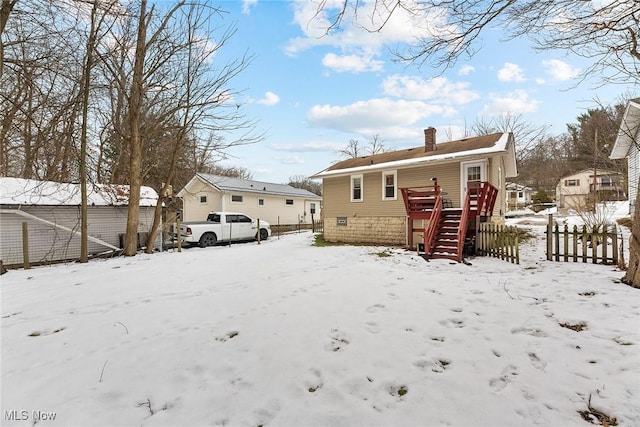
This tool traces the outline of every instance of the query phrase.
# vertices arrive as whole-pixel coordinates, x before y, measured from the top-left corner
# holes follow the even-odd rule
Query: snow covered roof
[[[77,206],[81,205],[81,189],[79,184],[42,181],[10,177],[0,177],[0,205],[52,205]],[[129,185],[87,184],[87,203],[91,206],[128,206]],[[140,192],[140,206],[155,206],[159,196],[151,187],[142,186]]]
[[[627,105],[619,131],[610,156],[611,159],[622,159],[628,157],[629,150],[633,143],[636,136],[640,130],[640,97],[629,101]]]
[[[278,184],[259,181],[249,180],[239,178],[200,173],[195,175],[220,191],[229,191],[246,192],[266,194],[278,195],[320,200],[323,198],[307,190],[297,188],[284,184]]]
[[[424,146],[349,159],[339,162],[312,176],[311,178],[321,178],[380,170],[384,169],[420,166],[430,163],[441,162],[447,162],[469,158],[476,158],[499,154],[507,154],[507,177],[517,175],[515,160],[515,153],[513,137],[511,133],[496,133],[437,144],[435,151],[425,151]]]

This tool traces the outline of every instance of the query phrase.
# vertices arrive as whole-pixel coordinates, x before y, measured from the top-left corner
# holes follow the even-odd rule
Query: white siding
[[[629,149],[628,164],[628,182],[629,192],[628,196],[630,207],[630,213],[633,213],[638,192],[638,185],[640,178],[640,148],[635,144]],[[637,136],[640,137],[640,131]]]
[[[29,245],[29,259],[31,263],[44,263],[69,259],[77,259],[80,255],[80,237],[59,228],[9,212],[1,214],[0,228],[2,236],[0,243],[0,258],[5,265],[23,264],[22,235],[22,223],[26,221],[28,225]],[[120,235],[125,233],[127,217],[127,207],[99,206],[88,206],[88,229],[89,235],[120,248]],[[80,206],[31,206],[20,209],[27,213],[56,224],[75,230],[80,232]],[[142,233],[150,230],[153,219],[154,207],[140,207],[140,213],[138,231]],[[109,248],[101,244],[89,241],[88,246],[89,255],[110,250]],[[160,247],[160,237],[157,238],[155,247]]]

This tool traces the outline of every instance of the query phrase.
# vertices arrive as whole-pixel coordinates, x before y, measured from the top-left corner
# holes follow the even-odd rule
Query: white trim
[[[474,160],[476,161],[460,162],[460,203],[462,207],[464,204],[466,194],[467,172],[467,167],[480,166],[480,181],[487,181],[487,160]]]
[[[397,200],[398,187],[397,176],[397,170],[386,170],[382,172],[381,179],[382,193],[381,193],[383,201],[393,200]],[[386,176],[390,176],[388,175],[393,175],[394,193],[394,197],[386,197]]]
[[[444,163],[454,161],[460,161],[466,158],[481,156],[487,157],[496,154],[505,153],[509,152],[509,133],[503,133],[492,146],[484,148],[453,153],[432,155],[388,162],[370,165],[359,166],[350,168],[331,170],[328,168],[310,177],[312,179],[319,179],[329,177],[333,177],[350,175],[356,173],[375,172],[392,168],[399,168],[413,167],[418,165]],[[419,148],[414,148],[411,150],[416,150]]]
[[[364,200],[364,195],[363,174],[355,174],[350,176],[350,201],[353,202],[363,202]],[[354,179],[356,179],[359,178],[360,180],[360,197],[359,199],[355,199],[353,198],[354,190]]]

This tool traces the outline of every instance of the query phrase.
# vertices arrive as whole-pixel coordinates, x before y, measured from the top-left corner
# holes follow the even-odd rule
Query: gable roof
[[[9,177],[0,177],[0,205],[30,205],[53,206],[81,206],[81,191],[80,184],[51,182]],[[87,184],[87,205],[92,206],[128,206],[129,185]],[[140,191],[140,206],[156,206],[158,198],[157,192],[151,188],[143,186]]]
[[[422,166],[429,163],[458,161],[467,158],[475,158],[502,153],[507,155],[507,177],[516,176],[515,151],[512,133],[496,133],[437,144],[435,151],[426,151],[424,146],[349,159],[337,163],[314,175],[310,178],[322,178],[332,176],[346,175],[352,173],[375,171],[390,168]]]
[[[594,168],[589,169],[583,169],[575,172],[571,174],[566,175],[560,178],[560,182],[564,181],[563,180],[586,175],[590,177],[593,177]],[[596,169],[596,173],[598,177],[605,176],[610,176],[608,177],[617,176],[624,176],[621,172],[609,170],[601,169]]]
[[[197,173],[192,180],[198,178],[209,184],[220,191],[231,191],[282,196],[299,197],[310,199],[322,200],[322,197],[304,189],[296,188],[286,184],[278,184],[260,181],[242,179],[234,177],[230,177],[201,173]]]
[[[612,159],[622,159],[628,156],[629,150],[634,143],[634,138],[639,134],[640,128],[640,97],[629,101],[626,107],[617,137],[609,157]]]

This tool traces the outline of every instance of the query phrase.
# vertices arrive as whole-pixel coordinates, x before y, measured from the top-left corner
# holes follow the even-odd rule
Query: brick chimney
[[[424,129],[425,141],[425,152],[436,151],[436,130],[434,127],[430,127],[426,129]]]

